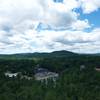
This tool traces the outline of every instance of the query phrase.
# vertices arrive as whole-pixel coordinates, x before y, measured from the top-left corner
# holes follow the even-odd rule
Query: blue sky
[[[100,13],[100,0],[0,0],[0,53],[3,54],[21,53],[34,52],[49,52],[57,50],[66,50],[74,52],[83,53],[100,53],[100,19],[99,21]]]
[[[100,20],[99,22],[100,14],[100,9],[97,10],[99,11],[95,11],[89,14],[84,14],[82,11],[82,9],[76,9],[76,12],[80,13],[80,14],[79,18],[83,20],[86,19],[88,19],[91,24],[93,24],[93,26],[97,28],[98,27],[99,29],[100,25]]]

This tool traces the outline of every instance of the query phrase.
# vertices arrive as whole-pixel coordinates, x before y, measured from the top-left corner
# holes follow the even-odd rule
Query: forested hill
[[[68,51],[63,50],[61,51],[56,51],[49,53],[37,53],[39,52],[31,53],[26,53],[14,54],[10,54],[8,55],[4,54],[0,54],[0,58],[7,58],[5,59],[10,58],[27,58],[25,59],[30,58],[38,58],[43,57],[41,58],[52,57],[67,57],[78,56],[79,54]]]
[[[100,100],[100,71],[96,69],[98,69],[100,65],[100,56],[98,56],[94,54],[93,56],[88,54],[79,54],[67,51],[53,51],[55,52],[47,53],[26,53],[20,54],[4,55],[0,55],[0,100]],[[45,85],[45,81],[43,82],[36,81],[34,77],[34,69],[38,66],[48,69],[49,71],[58,73],[59,75],[58,79],[56,80],[56,84],[50,79]],[[11,77],[6,77],[5,74],[6,72],[19,73],[19,76],[10,78]],[[28,79],[26,78],[30,77],[33,79]]]

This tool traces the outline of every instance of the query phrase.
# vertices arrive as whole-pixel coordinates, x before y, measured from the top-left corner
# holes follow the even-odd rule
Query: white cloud
[[[76,0],[64,0],[63,3],[57,3],[53,2],[53,0],[7,0],[0,0],[0,52],[3,53],[7,53],[26,52],[45,51],[61,50],[62,49],[66,50],[77,51],[81,49],[79,48],[83,48],[81,50],[80,52],[85,51],[91,51],[92,45],[92,44],[97,45],[97,46],[92,46],[94,50],[100,47],[97,47],[100,44],[100,38],[99,40],[100,34],[100,29],[96,29],[90,32],[91,33],[83,32],[84,29],[89,28],[91,27],[88,21],[89,20],[81,20],[78,18],[79,14],[74,11],[75,8],[79,8],[80,7],[80,3]],[[42,27],[36,27],[40,25]]]
[[[47,25],[48,27],[48,25],[53,29],[60,29],[69,28],[73,22],[77,19],[77,13],[76,13],[71,10],[77,7],[78,7],[77,1],[75,0],[71,0],[71,4],[69,0],[67,1],[65,0],[64,3],[56,3],[52,1],[54,0],[42,0],[44,1],[38,0],[19,0],[21,1],[17,0],[10,0],[4,1],[6,0],[1,0],[0,3],[0,17],[1,15],[0,19],[3,21],[0,23],[5,23],[3,24],[1,25],[2,27],[7,24],[12,25],[10,26],[15,26],[17,24],[22,24],[20,23],[27,21],[25,20],[29,20],[38,23],[36,22],[40,22]],[[5,18],[7,21],[5,22]]]
[[[91,28],[90,24],[89,24],[88,20],[77,20],[76,22],[72,24],[72,28],[76,30],[83,30],[87,28]]]
[[[80,6],[80,2],[77,0],[63,0],[63,2],[65,5],[67,9],[71,10],[77,8],[81,7]]]
[[[97,10],[100,8],[100,0],[79,0],[81,1],[81,5],[84,13],[88,13],[88,14]]]
[[[88,33],[87,32],[77,31],[72,31],[68,30],[62,31],[50,31],[46,30],[44,31],[38,32],[35,30],[29,29],[31,30],[27,31],[23,34],[17,34],[17,32],[12,36],[11,36],[8,38],[10,43],[11,44],[7,44],[3,42],[0,42],[0,51],[1,49],[3,54],[3,52],[7,53],[24,52],[37,52],[35,51],[40,52],[49,51],[60,50],[65,49],[63,50],[68,50],[76,52],[88,52],[86,53],[91,52],[89,53],[94,52],[98,52],[96,51],[100,49],[100,29],[95,29],[92,31]]]
[[[97,49],[99,52],[98,48],[100,48],[99,46],[100,44],[100,29],[94,29],[94,30],[88,33],[87,32],[77,31],[67,31],[69,30],[60,32],[52,31],[43,31],[48,34],[43,34],[42,32],[41,41],[41,47],[44,46],[46,46],[44,47],[48,49],[45,49],[49,51],[56,50],[62,50],[62,49],[66,50],[70,50],[76,52],[83,52],[88,53],[97,52]]]

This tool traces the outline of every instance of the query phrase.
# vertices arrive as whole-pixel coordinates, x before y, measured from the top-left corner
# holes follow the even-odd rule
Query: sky
[[[43,52],[49,52],[62,50],[66,50],[79,53],[100,53],[100,0],[0,0],[0,54],[5,54],[22,53]]]

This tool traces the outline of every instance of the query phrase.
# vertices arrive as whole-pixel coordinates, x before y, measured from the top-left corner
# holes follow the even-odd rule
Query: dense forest
[[[58,51],[60,52],[44,53],[24,54],[4,55],[0,55],[0,100],[100,100],[100,71],[95,70],[96,67],[100,67],[100,56],[96,55],[88,55],[72,53],[67,51]],[[48,80],[48,84],[45,84],[45,82],[36,81],[34,78],[34,68],[35,68],[38,63],[41,67],[46,68],[51,71],[59,73],[59,77],[56,82],[56,86],[52,80]],[[20,72],[24,75],[30,76],[33,77],[31,80],[24,79],[20,79],[20,76],[10,78],[6,76],[5,75],[4,73],[8,71],[15,72]],[[85,65],[84,69],[81,69],[81,65]]]

